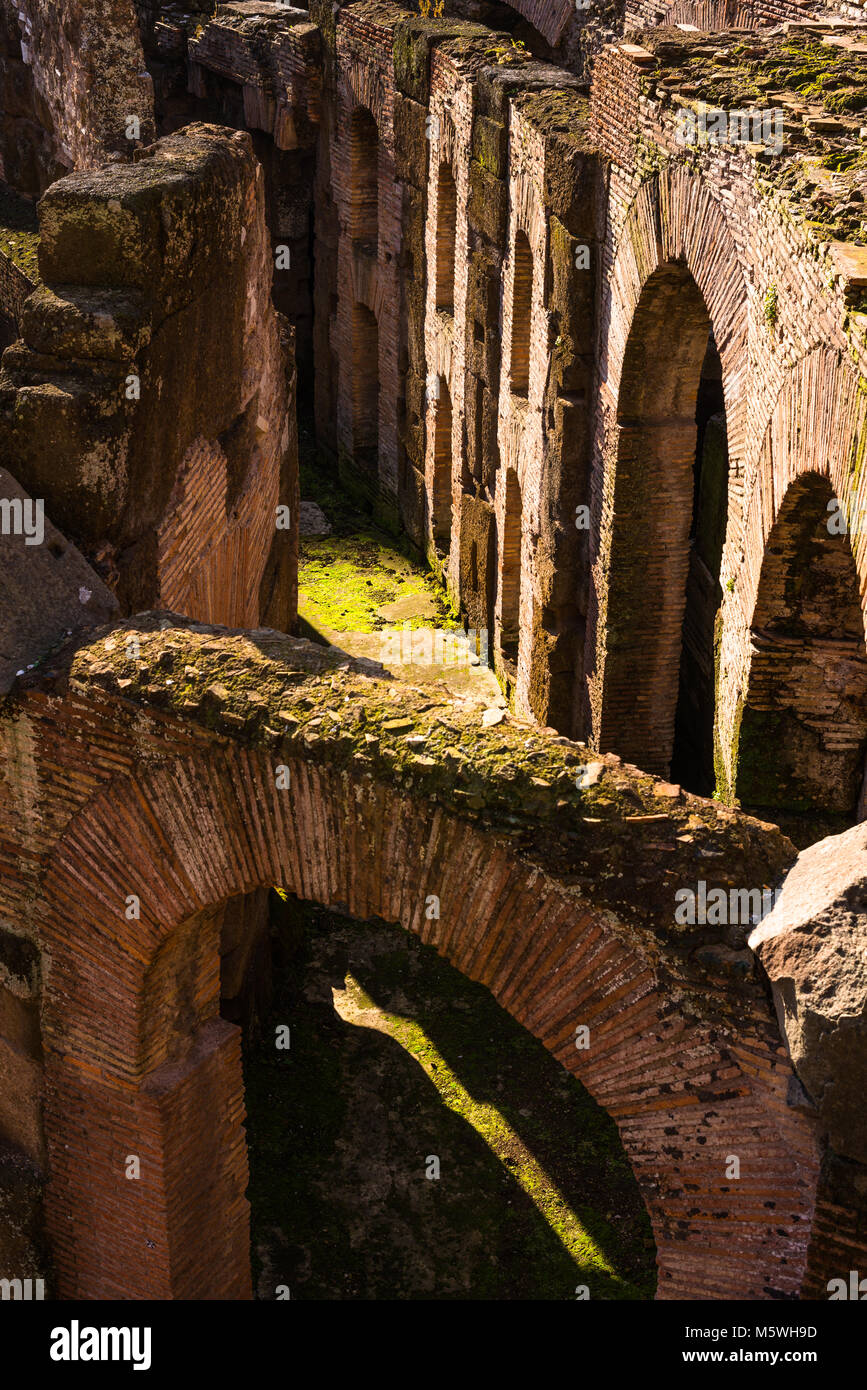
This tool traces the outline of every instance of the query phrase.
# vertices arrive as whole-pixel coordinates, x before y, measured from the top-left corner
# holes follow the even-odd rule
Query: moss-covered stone
[[[508,837],[515,852],[539,856],[552,873],[633,921],[668,937],[689,938],[690,929],[674,925],[673,886],[705,880],[709,885],[773,884],[795,857],[793,848],[776,828],[674,789],[608,755],[601,756],[511,715],[487,727],[474,709],[429,686],[417,693],[369,664],[307,642],[267,631],[237,633],[190,623],[173,615],[144,614],[127,624],[103,630],[91,643],[54,660],[53,686],[67,681],[71,690],[96,696],[103,689],[120,708],[154,705],[202,728],[292,757],[306,758],[399,787],[405,795],[424,798]],[[127,656],[127,638],[139,637],[141,656],[133,662]],[[218,701],[206,693],[222,686]],[[398,712],[403,728],[392,726]]]

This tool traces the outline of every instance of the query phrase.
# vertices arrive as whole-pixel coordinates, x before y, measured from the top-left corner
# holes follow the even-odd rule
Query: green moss
[[[776,324],[778,315],[778,292],[775,285],[771,284],[767,289],[763,297],[763,312],[766,323],[769,329],[773,329]]]
[[[613,1121],[544,1047],[498,1006],[490,994],[396,927],[353,922],[312,906],[295,905],[305,933],[302,951],[277,970],[273,1009],[258,1044],[244,1054],[253,1256],[260,1297],[273,1298],[277,1284],[288,1284],[293,1298],[574,1300],[578,1284],[587,1285],[592,1299],[648,1299],[655,1287],[654,1246],[649,1220]],[[290,1024],[291,1049],[279,1052],[273,1046],[275,1025]],[[424,1177],[429,1154],[440,1158],[440,1178]]]
[[[822,44],[820,35],[751,35],[749,43],[732,46],[729,35],[698,35],[673,39],[670,30],[637,34],[635,39],[658,54],[663,69],[650,79],[657,96],[674,104],[746,111],[772,105],[783,112],[783,143],[781,151],[752,148],[761,172],[758,183],[766,197],[784,192],[797,219],[803,222],[816,243],[837,240],[864,244],[867,229],[863,199],[854,177],[847,188],[832,187],[815,179],[816,162],[834,173],[855,175],[867,168],[867,151],[859,137],[857,113],[867,108],[867,63],[861,53]],[[696,159],[697,145],[679,153],[677,159],[689,168]],[[817,115],[840,123],[838,128],[814,129]],[[790,93],[792,100],[781,105],[778,93]],[[852,36],[863,41],[863,36],[853,29]],[[807,103],[820,111],[806,111]],[[665,72],[665,85],[658,80]]]
[[[377,612],[381,607],[417,596],[432,599],[436,606],[435,620],[438,626],[455,626],[442,599],[442,593],[432,576],[391,545],[383,535],[368,527],[359,529],[356,535],[303,539],[299,564],[299,612],[315,627],[324,626],[335,632],[375,632],[393,624]],[[412,627],[429,626],[432,618],[427,615],[408,619]]]
[[[456,698],[441,684],[418,690],[388,674],[380,677],[341,652],[278,634],[228,632],[168,615],[146,614],[88,635],[87,644],[53,660],[52,680],[61,679],[67,662],[69,692],[101,700],[109,693],[122,728],[136,741],[142,712],[150,707],[177,717],[186,737],[208,729],[266,753],[278,762],[294,759],[345,772],[361,784],[387,786],[508,838],[516,853],[540,858],[552,878],[560,874],[566,884],[592,885],[592,900],[665,939],[680,935],[672,920],[670,882],[692,882],[704,844],[725,848],[717,867],[725,882],[747,882],[781,873],[792,862],[792,847],[775,831],[736,821],[722,824],[713,803],[685,795],[672,802],[654,778],[511,717],[487,726],[477,705]],[[140,641],[141,660],[130,660],[126,650],[133,635]],[[595,772],[589,785],[575,774],[589,761]],[[43,678],[33,673],[22,681],[22,696]],[[694,1006],[701,1016],[712,1004],[697,995]],[[686,823],[690,835],[677,838]]]
[[[430,608],[428,615],[408,619],[412,628],[433,625],[450,631],[458,626],[457,617],[437,578],[405,537],[398,539],[380,529],[370,520],[360,522],[358,512],[328,473],[314,463],[308,439],[302,437],[301,496],[321,505],[334,529],[328,538],[301,537],[298,578],[300,615],[318,631],[372,633],[394,624],[376,610],[402,600],[422,599],[421,609]]]
[[[36,209],[33,204],[4,185],[0,184],[0,252],[15,264],[33,283],[39,283],[38,263],[39,231]]]

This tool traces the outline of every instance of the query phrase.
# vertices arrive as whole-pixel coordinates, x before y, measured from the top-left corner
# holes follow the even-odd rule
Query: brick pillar
[[[248,1204],[244,1195],[248,1179],[240,1050],[240,1028],[215,1018],[195,1032],[185,1057],[158,1066],[137,1085],[68,1059],[50,1064],[47,1076],[46,1125],[49,1137],[50,1173],[45,1215],[57,1269],[58,1296],[63,1299],[250,1299]],[[139,1159],[140,1177],[126,1177],[132,1157]]]

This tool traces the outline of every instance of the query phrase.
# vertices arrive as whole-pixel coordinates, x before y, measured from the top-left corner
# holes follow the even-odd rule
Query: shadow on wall
[[[305,1299],[640,1299],[653,1297],[655,1248],[650,1223],[614,1122],[544,1048],[500,1008],[482,986],[472,983],[405,931],[379,922],[361,923],[291,899],[278,907],[273,928],[275,1000],[255,1042],[244,1050],[254,1279],[258,1298],[273,1299],[281,1285]],[[279,1029],[289,1026],[289,1047],[275,1047]]]

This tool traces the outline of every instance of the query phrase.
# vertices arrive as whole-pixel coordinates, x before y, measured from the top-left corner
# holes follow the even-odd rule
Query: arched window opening
[[[533,257],[528,239],[524,231],[518,231],[513,253],[514,263],[513,291],[512,295],[510,385],[513,395],[527,396],[529,386],[530,347],[533,280]]]
[[[714,688],[714,627],[719,598],[719,566],[727,504],[727,465],[721,375],[715,348],[709,344],[710,320],[701,295],[684,263],[662,265],[645,284],[634,317],[624,356],[617,412],[617,452],[604,626],[598,637],[603,673],[599,744],[652,773],[669,776],[673,761],[684,784],[691,790],[710,792]],[[682,667],[684,694],[676,730]]]
[[[699,384],[696,409],[696,444],[688,574],[682,631],[678,697],[671,767],[671,778],[697,793],[709,796],[714,793],[715,633],[722,595],[719,579],[728,508],[728,451],[721,363],[712,332],[709,337]]]
[[[436,256],[436,309],[453,314],[454,302],[457,201],[456,186],[450,167],[446,164],[441,164],[439,171],[437,194]]]
[[[648,1215],[614,1121],[536,1038],[500,1007],[484,986],[463,975],[434,949],[383,921],[361,922],[289,896],[275,930],[274,1002],[260,1037],[243,1047],[251,1241],[257,1298],[273,1301],[282,1285],[296,1298],[455,1298],[482,1289],[488,1298],[558,1297],[581,1282],[594,1298],[652,1299],[656,1284],[655,1245]],[[494,1119],[483,1140],[474,1125],[481,1093]],[[441,1164],[449,1202],[430,1204]],[[532,1190],[515,1169],[515,1153],[531,1168]],[[407,1168],[407,1153],[420,1155],[415,1177]],[[575,1164],[575,1133],[583,1135],[581,1161]],[[502,1211],[508,1201],[509,1233],[503,1240]],[[532,1259],[513,1258],[515,1250],[532,1251]],[[347,1241],[347,1214],[354,1235]]]

